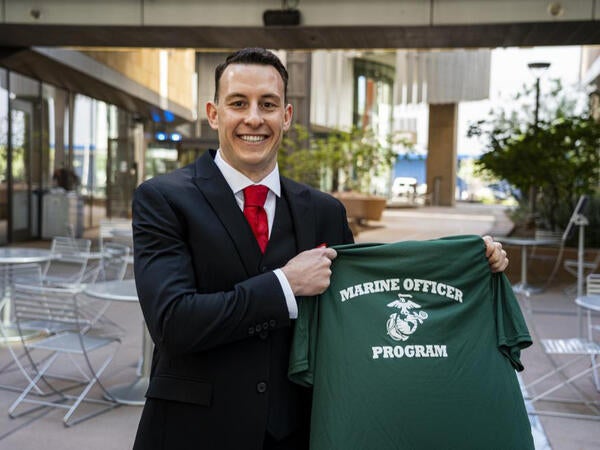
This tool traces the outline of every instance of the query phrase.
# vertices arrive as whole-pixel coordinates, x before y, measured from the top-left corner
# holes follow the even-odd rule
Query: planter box
[[[376,221],[380,221],[387,202],[386,198],[377,196],[348,192],[339,192],[332,195],[340,200],[346,208],[347,215],[350,220],[358,222],[359,224],[368,220]]]

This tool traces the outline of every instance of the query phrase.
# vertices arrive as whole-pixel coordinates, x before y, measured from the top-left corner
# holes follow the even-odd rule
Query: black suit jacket
[[[287,380],[287,366],[292,323],[280,284],[270,267],[264,265],[263,256],[231,190],[213,160],[214,152],[210,151],[201,156],[195,163],[145,182],[136,189],[133,202],[134,255],[136,284],[143,313],[155,346],[149,389],[135,444],[135,449],[260,449],[266,431],[278,439],[285,437],[308,423],[310,393]],[[285,262],[298,253],[324,243],[331,245],[353,242],[344,209],[339,201],[321,192],[282,177],[282,194],[289,207],[295,244],[285,246],[287,254],[279,254],[275,260]]]

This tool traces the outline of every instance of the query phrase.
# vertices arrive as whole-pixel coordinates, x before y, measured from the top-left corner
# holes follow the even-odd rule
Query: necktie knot
[[[243,189],[244,195],[244,205],[247,206],[260,207],[264,207],[264,205],[269,189],[266,185],[251,185]]]

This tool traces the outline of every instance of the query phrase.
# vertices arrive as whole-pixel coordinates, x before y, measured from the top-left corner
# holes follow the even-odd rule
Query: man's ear
[[[214,102],[210,101],[212,102],[207,102],[206,107],[206,112],[209,124],[211,128],[217,130],[218,128],[218,115],[217,106]]]
[[[285,106],[284,121],[283,131],[288,131],[292,123],[293,113],[293,108],[291,104],[288,104]]]

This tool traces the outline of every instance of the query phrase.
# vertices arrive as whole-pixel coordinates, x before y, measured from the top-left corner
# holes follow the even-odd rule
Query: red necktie
[[[269,190],[268,186],[260,185],[250,185],[243,190],[244,194],[244,214],[255,236],[261,250],[264,254],[268,241],[268,221],[266,212],[264,208],[264,204]]]

